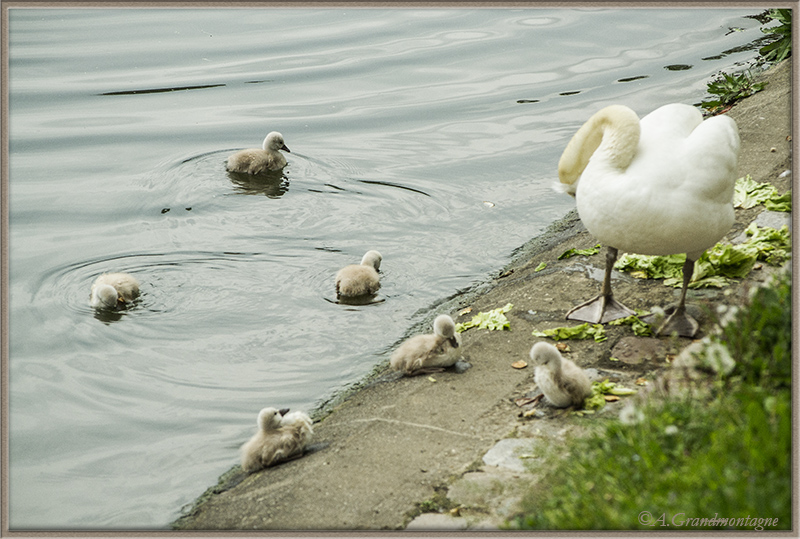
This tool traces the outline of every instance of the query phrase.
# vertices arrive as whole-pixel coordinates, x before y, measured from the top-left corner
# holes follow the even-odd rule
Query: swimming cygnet
[[[139,295],[139,281],[134,277],[125,273],[110,273],[101,275],[96,279],[92,286],[90,303],[92,307],[112,309],[118,307],[122,307],[131,302]]]
[[[460,335],[456,333],[454,321],[449,315],[438,315],[433,324],[434,334],[419,335],[409,338],[396,349],[391,356],[390,363],[393,370],[402,370],[407,375],[411,376],[425,373],[441,371],[455,364],[459,357],[452,351],[460,346]]]
[[[556,347],[546,342],[540,342],[533,345],[530,352],[530,357],[535,366],[535,380],[547,400],[553,405],[560,408],[564,408],[572,405],[581,406],[585,398],[591,395],[591,383],[583,370],[570,360],[563,358]]]
[[[241,467],[246,473],[251,473],[278,463],[300,457],[313,434],[312,422],[308,415],[299,411],[288,413],[289,409],[277,409],[268,407],[261,410],[257,418],[258,431],[252,438],[241,447]]]
[[[335,286],[337,297],[356,297],[376,294],[380,287],[380,280],[378,272],[382,260],[382,256],[378,251],[370,250],[363,257],[360,264],[355,264],[346,266],[337,272],[335,279]]]
[[[285,158],[278,150],[282,150],[291,153],[289,149],[284,142],[283,136],[277,132],[270,132],[265,138],[261,149],[248,149],[242,150],[230,156],[227,162],[227,170],[231,172],[244,173],[254,175],[261,174],[267,172],[280,170],[286,166],[287,162]]]

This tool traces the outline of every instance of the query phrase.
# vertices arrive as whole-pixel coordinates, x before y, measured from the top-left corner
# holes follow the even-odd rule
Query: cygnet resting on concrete
[[[132,302],[139,294],[139,283],[137,279],[130,275],[125,273],[110,273],[99,276],[92,285],[90,303],[92,307],[100,309],[113,309],[119,307],[123,307],[128,303]]]
[[[393,370],[402,370],[407,375],[411,376],[425,373],[442,371],[446,367],[454,365],[458,359],[458,355],[452,351],[460,346],[460,335],[456,334],[454,321],[449,315],[438,315],[433,324],[434,333],[414,336],[402,343],[391,356],[390,363]]]
[[[360,264],[355,264],[346,266],[337,272],[335,279],[335,286],[337,297],[343,298],[357,297],[376,294],[380,287],[380,280],[378,272],[382,260],[382,256],[378,251],[370,250],[363,257]]]
[[[682,336],[693,337],[700,326],[685,310],[685,301],[695,262],[704,252],[727,234],[734,222],[733,198],[740,144],[737,124],[729,116],[721,115],[704,120],[698,108],[683,104],[669,104],[655,110],[640,120],[634,111],[622,105],[611,105],[594,114],[576,133],[566,147],[559,162],[559,177],[567,192],[575,196],[580,219],[592,235],[608,247],[605,278],[600,295],[575,307],[567,313],[567,319],[603,323],[636,313],[614,299],[610,283],[611,272],[619,250],[646,255],[667,255],[685,253],[687,257],[683,269],[683,286],[678,306],[656,331],[656,335],[676,332]]]
[[[545,342],[540,342],[533,345],[530,352],[530,357],[535,367],[535,380],[548,402],[557,407],[564,408],[572,405],[581,406],[586,398],[590,396],[592,392],[590,381],[583,370],[570,360],[564,358],[555,346]]]
[[[254,175],[280,170],[286,166],[287,162],[285,158],[278,150],[282,150],[291,153],[289,149],[284,142],[283,136],[277,132],[271,132],[265,138],[261,149],[248,149],[242,150],[230,156],[227,162],[227,170],[231,172],[244,173]]]
[[[261,410],[257,418],[258,431],[252,438],[241,447],[241,467],[246,473],[251,473],[287,460],[293,459],[301,456],[313,433],[312,422],[308,415],[299,411],[289,413],[288,409],[279,409],[268,407]]]

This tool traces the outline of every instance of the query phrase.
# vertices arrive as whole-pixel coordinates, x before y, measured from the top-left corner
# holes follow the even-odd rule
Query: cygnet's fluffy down
[[[378,251],[370,250],[364,255],[360,264],[355,264],[346,266],[338,271],[335,278],[335,286],[337,297],[357,297],[377,294],[380,287],[380,278],[378,273],[382,260],[382,256]]]
[[[454,323],[451,317],[443,314],[435,318],[433,326],[434,334],[418,335],[410,338],[401,344],[391,355],[390,363],[393,370],[399,370],[410,376],[423,373],[440,371],[455,364],[459,357],[453,351],[460,346],[460,335],[456,333]]]
[[[283,136],[277,132],[271,132],[266,136],[261,149],[248,149],[242,150],[230,156],[227,162],[227,170],[231,172],[244,173],[254,175],[280,170],[286,166],[287,162],[280,150],[291,153],[289,149],[284,142]]]
[[[92,286],[91,291],[90,303],[92,307],[97,308],[113,309],[119,307],[123,307],[128,303],[132,302],[139,294],[139,281],[134,277],[125,273],[111,273],[101,275],[96,279]]]
[[[548,402],[557,407],[564,408],[572,405],[581,407],[586,397],[590,396],[592,391],[590,381],[583,370],[570,360],[564,358],[555,346],[545,342],[538,342],[531,348],[530,357],[535,367],[535,380]]]
[[[301,456],[313,433],[312,422],[308,415],[299,411],[289,413],[288,409],[279,410],[271,407],[261,409],[257,419],[258,431],[252,438],[241,447],[241,467],[246,473],[251,473],[287,460],[293,459]]]

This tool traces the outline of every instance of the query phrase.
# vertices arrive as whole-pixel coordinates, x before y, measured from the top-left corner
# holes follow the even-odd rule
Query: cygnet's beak
[[[284,144],[280,149],[287,152],[291,153],[291,150]]]
[[[458,339],[455,336],[450,339],[449,340],[450,344],[454,347],[452,348],[457,348],[459,347],[459,343]]]
[[[289,408],[279,409],[279,414],[282,416],[286,415],[290,410]]]

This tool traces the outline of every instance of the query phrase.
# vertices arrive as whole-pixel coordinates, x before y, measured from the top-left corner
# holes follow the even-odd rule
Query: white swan
[[[268,406],[260,411],[257,421],[258,431],[252,438],[241,447],[241,467],[245,472],[250,473],[275,464],[302,456],[303,451],[313,435],[312,421],[307,414],[298,411],[289,413],[288,409],[279,410]]]
[[[434,333],[414,336],[402,343],[393,353],[390,358],[390,364],[393,370],[402,370],[407,375],[413,376],[419,374],[440,371],[455,364],[458,358],[452,351],[460,346],[460,335],[456,333],[454,322],[450,316],[442,314],[436,317],[433,324]]]
[[[570,310],[566,318],[601,323],[634,314],[631,310],[613,299],[610,283],[611,271],[619,250],[648,255],[688,254],[683,270],[684,281],[679,303],[655,334],[678,332],[682,336],[694,336],[699,324],[685,312],[685,297],[695,260],[729,231],[734,221],[732,202],[740,143],[736,122],[728,116],[717,116],[703,121],[701,113],[694,107],[682,104],[670,104],[661,107],[640,120],[631,109],[620,105],[609,106],[596,113],[578,130],[566,147],[559,161],[559,178],[567,192],[574,195],[581,220],[591,234],[608,247],[605,276],[601,295]]]
[[[286,166],[287,162],[285,158],[278,150],[282,150],[291,153],[289,149],[284,142],[283,136],[277,132],[270,132],[263,141],[262,149],[248,149],[242,150],[230,156],[227,161],[227,170],[231,172],[244,173],[254,175],[261,174],[267,172],[280,170]]]
[[[110,273],[101,275],[96,279],[91,288],[90,305],[95,308],[104,308],[111,309],[122,306],[133,301],[139,294],[139,283],[136,278],[126,273]]]
[[[556,347],[546,342],[540,342],[533,345],[530,351],[530,357],[535,367],[535,380],[548,402],[557,407],[562,408],[573,405],[581,406],[586,398],[592,394],[591,384],[585,372],[572,361],[563,357]]]
[[[351,298],[376,294],[380,287],[380,278],[378,273],[382,260],[382,256],[378,251],[370,250],[363,256],[360,264],[354,264],[346,266],[338,271],[335,277],[335,286],[337,297]]]

